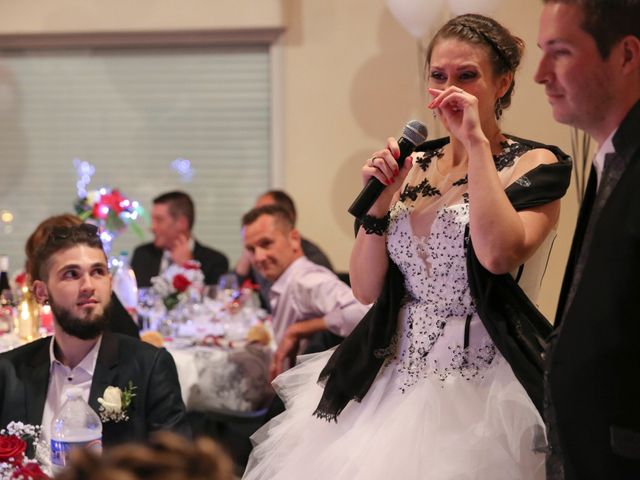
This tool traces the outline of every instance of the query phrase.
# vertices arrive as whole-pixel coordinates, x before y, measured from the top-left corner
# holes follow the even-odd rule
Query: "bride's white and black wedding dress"
[[[376,357],[384,357],[365,396],[329,414],[319,404],[325,390],[318,378],[334,351],[301,357],[297,366],[276,378],[274,387],[285,403],[287,410],[258,431],[253,438],[256,443],[244,479],[418,479],[445,480],[462,479],[503,480],[544,479],[544,424],[537,408],[483,324],[471,289],[468,272],[468,239],[469,205],[466,177],[445,179],[438,170],[436,159],[442,155],[442,145],[430,141],[415,162],[390,212],[387,245],[388,255],[401,274],[404,292],[397,316],[395,331],[385,351],[375,351]],[[519,273],[518,285],[535,297],[552,242],[553,234]],[[505,187],[522,154],[532,147],[509,139],[500,155],[494,157],[498,174]],[[534,187],[528,175],[517,180],[523,189]]]

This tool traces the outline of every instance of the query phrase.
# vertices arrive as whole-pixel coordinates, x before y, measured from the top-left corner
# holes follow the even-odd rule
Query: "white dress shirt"
[[[276,343],[280,343],[288,326],[295,322],[317,318],[324,318],[328,328],[332,332],[341,336],[347,336],[367,312],[370,306],[363,305],[356,300],[350,287],[343,282],[332,272],[326,268],[312,262],[303,256],[295,260],[271,286],[269,297],[272,310],[272,325]]]
[[[597,177],[597,186],[599,187],[602,178],[602,174],[604,166],[604,160],[606,154],[615,152],[614,146],[612,142],[612,139],[615,134],[617,130],[616,128],[607,138],[599,148],[593,160],[593,164],[596,171]]]
[[[50,373],[46,399],[42,419],[42,437],[48,444],[51,437],[51,425],[52,421],[66,400],[67,391],[72,388],[76,388],[82,390],[82,397],[87,403],[89,400],[91,385],[102,337],[100,337],[94,346],[76,367],[72,369],[64,365],[55,357],[54,346],[55,337],[52,336],[49,349],[50,365]]]

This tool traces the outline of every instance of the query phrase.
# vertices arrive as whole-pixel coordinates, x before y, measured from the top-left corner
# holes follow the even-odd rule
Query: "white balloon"
[[[444,0],[387,0],[387,5],[389,9],[398,22],[414,37],[418,39],[423,37],[440,18]]]
[[[452,15],[455,16],[468,13],[475,13],[489,16],[495,12],[501,0],[448,0],[449,5],[449,9]]]

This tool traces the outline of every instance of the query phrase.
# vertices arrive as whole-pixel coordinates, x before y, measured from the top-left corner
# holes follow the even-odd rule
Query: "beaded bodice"
[[[398,328],[397,351],[391,362],[396,365],[403,390],[415,384],[422,377],[434,375],[444,380],[451,374],[458,374],[469,379],[482,379],[482,372],[491,365],[496,355],[496,349],[476,313],[467,278],[466,255],[468,239],[469,208],[466,177],[451,180],[443,191],[433,187],[434,179],[439,173],[431,160],[439,158],[441,151],[433,151],[416,160],[396,203],[391,210],[387,247],[390,257],[398,266],[404,277],[406,296],[400,315]],[[498,174],[505,184],[522,153],[527,150],[516,143],[505,144],[502,153],[495,157]]]

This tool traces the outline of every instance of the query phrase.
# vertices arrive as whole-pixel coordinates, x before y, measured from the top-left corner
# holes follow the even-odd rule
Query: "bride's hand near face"
[[[466,146],[474,140],[483,139],[487,139],[482,129],[478,106],[478,99],[462,89],[456,86],[450,86],[443,90],[432,88],[428,89],[429,93],[434,97],[428,107],[438,112],[444,124],[452,135]]]

